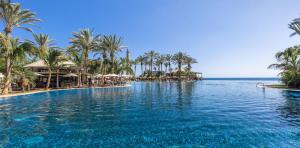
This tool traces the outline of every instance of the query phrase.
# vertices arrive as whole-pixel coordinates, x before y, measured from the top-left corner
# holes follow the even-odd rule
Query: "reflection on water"
[[[280,112],[282,117],[286,120],[292,124],[296,124],[296,125],[300,126],[300,92],[290,91],[283,91],[282,94],[284,98],[283,103],[278,105],[278,109]]]
[[[124,146],[131,147],[141,147],[145,146],[160,147],[170,146],[183,147],[299,147],[300,119],[300,93],[296,92],[283,91],[275,89],[262,89],[256,88],[256,81],[217,81],[187,82],[136,82],[129,88],[83,89],[63,91],[56,91],[12,98],[0,101],[0,147],[25,146],[37,146],[42,147],[47,146],[70,147],[120,147]]]

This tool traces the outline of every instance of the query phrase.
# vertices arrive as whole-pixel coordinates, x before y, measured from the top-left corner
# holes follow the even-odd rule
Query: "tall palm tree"
[[[184,60],[184,63],[187,64],[187,71],[190,72],[191,72],[192,68],[192,64],[198,63],[197,60],[190,56],[186,56]]]
[[[115,68],[116,70],[115,63],[116,63],[115,58],[115,54],[125,48],[128,48],[124,46],[122,46],[122,38],[115,35],[110,35],[108,36],[103,36],[103,38],[102,42],[101,47],[107,49],[110,53],[110,59],[111,73],[115,73]]]
[[[160,55],[156,57],[156,64],[159,70],[160,71],[164,71],[162,70],[163,64],[165,61],[165,56],[164,55]]]
[[[181,75],[182,69],[182,65],[185,64],[184,61],[185,57],[186,59],[186,54],[182,52],[180,52],[176,53],[173,57],[174,58],[172,58],[174,63],[177,64],[178,68],[178,73],[180,77]]]
[[[138,60],[136,61],[140,64],[141,68],[140,66],[141,70],[141,74],[143,74],[143,70],[144,60],[144,56],[138,56],[136,60]]]
[[[54,46],[53,38],[52,40],[49,35],[45,34],[33,34],[34,39],[35,40],[31,42],[33,46],[35,54],[39,59],[43,60],[43,62],[47,65],[49,74],[48,73],[48,78],[46,88],[44,89],[49,89],[50,82],[52,73],[52,69],[53,71],[55,67],[59,66],[58,63],[60,57],[56,57],[57,55],[62,56],[62,54],[56,49],[58,48]]]
[[[168,54],[165,56],[165,61],[167,64],[165,65],[168,65],[168,71],[171,72],[171,65],[172,59],[172,55]]]
[[[61,63],[62,61],[62,52],[54,48],[49,48],[49,51],[48,49],[47,55],[44,55],[46,56],[42,58],[44,59],[42,59],[47,66],[48,68],[48,76],[46,88],[45,88],[46,90],[49,89],[50,83],[51,82],[52,70],[56,69]]]
[[[93,76],[97,74],[99,74],[100,70],[101,72],[102,66],[102,61],[100,61],[96,59],[92,60],[89,60],[88,65],[88,70],[89,74],[91,74]]]
[[[299,63],[300,65],[299,58],[300,52],[298,46],[294,46],[296,47],[291,47],[281,52],[276,53],[275,57],[278,63],[272,64],[267,68],[279,69],[280,71],[280,73],[278,74],[282,75],[282,81],[286,84],[291,87],[295,87],[300,86],[300,80],[298,80],[300,75],[299,70]]]
[[[82,85],[82,73],[83,69],[82,66],[83,60],[81,54],[76,50],[72,48],[67,48],[67,54],[69,59],[74,62],[76,66],[77,76],[77,87],[81,87]]]
[[[126,55],[125,59],[127,64],[131,64],[130,57],[130,52],[128,48],[126,50]]]
[[[35,55],[40,59],[41,59],[45,58],[48,54],[50,48],[56,48],[54,43],[54,40],[50,38],[50,36],[46,34],[33,34],[34,41],[31,41],[32,44],[34,49]]]
[[[144,63],[145,68],[144,66],[145,70],[146,75],[147,74],[151,73],[150,67],[151,69],[150,62],[146,56],[144,60],[146,61],[144,61],[145,65]]]
[[[294,32],[289,36],[293,36],[298,34],[299,36],[300,34],[300,18],[296,18],[298,19],[294,19],[289,25],[289,28],[293,30]]]
[[[161,61],[160,66],[161,71],[163,71],[163,64],[165,63],[166,59],[165,55],[161,55],[160,58]]]
[[[81,66],[84,70],[85,78],[87,81],[87,72],[88,60],[89,52],[91,51],[99,48],[99,41],[100,35],[98,35],[94,36],[93,31],[94,30],[87,29],[83,29],[78,32],[73,32],[73,36],[70,40],[71,46],[71,48],[78,50],[79,53],[80,51],[82,58],[82,66]]]
[[[158,58],[158,60],[155,60],[154,63],[154,71],[157,71],[155,70],[160,71],[160,68],[161,62]]]
[[[148,52],[147,51],[146,55],[149,59],[150,63],[150,72],[152,76],[153,66],[153,60],[160,55],[159,54],[159,53],[156,52],[152,50]]]
[[[117,71],[119,74],[127,73],[125,74],[133,74],[133,71],[130,65],[127,64],[127,62],[126,58],[120,58],[120,61]]]
[[[95,52],[94,57],[98,57],[98,60],[101,61],[101,68],[100,72],[103,74],[107,74],[108,69],[110,69],[109,66],[108,51],[108,49],[104,47],[103,46],[103,38],[100,36],[99,35],[97,39],[95,39],[97,46],[98,47],[94,49]]]
[[[32,72],[28,69],[23,67],[26,63],[28,57],[33,54],[32,51],[33,53],[32,47],[30,42],[21,42],[17,37],[16,39],[12,38],[10,39],[11,53],[10,57],[11,56],[12,65],[11,71],[13,76],[12,77],[12,81],[14,81],[18,83],[20,81],[26,81],[28,85],[29,81],[31,83],[34,81],[35,77]]]
[[[137,66],[139,62],[138,58],[135,59],[130,62],[134,65],[134,76],[136,76],[136,72]]]
[[[18,3],[12,3],[9,1],[0,0],[0,18],[3,24],[4,28],[4,32],[5,38],[2,39],[2,42],[6,42],[3,47],[4,52],[3,55],[5,58],[5,72],[4,70],[5,78],[4,87],[2,93],[3,94],[8,94],[9,88],[11,84],[11,73],[12,67],[11,52],[12,50],[10,45],[9,47],[9,43],[12,37],[12,33],[14,28],[18,28],[23,29],[31,32],[31,28],[27,27],[26,26],[26,25],[30,25],[36,22],[38,22],[41,20],[36,18],[35,14],[31,11],[26,9],[22,9],[20,4]]]
[[[167,73],[168,67],[169,66],[168,62],[165,62],[163,63],[165,67],[165,75]]]
[[[198,63],[196,62],[198,61],[190,56],[186,56],[184,60],[184,63],[187,64],[187,74],[189,78],[190,76],[190,75],[192,71],[192,64]]]

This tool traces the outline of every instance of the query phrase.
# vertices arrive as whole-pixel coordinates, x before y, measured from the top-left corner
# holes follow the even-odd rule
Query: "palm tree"
[[[187,64],[187,68],[188,72],[191,72],[192,68],[192,66],[190,65],[197,63],[198,63],[196,59],[195,59],[190,56],[186,56],[184,60],[184,63]]]
[[[165,61],[165,56],[164,55],[160,55],[156,57],[156,62],[155,62],[157,66],[159,71],[164,71],[162,70],[163,64]]]
[[[280,71],[280,73],[278,74],[282,75],[282,81],[290,87],[296,87],[300,86],[300,82],[299,77],[300,79],[299,68],[299,57],[300,53],[298,45],[294,47],[291,47],[281,52],[276,53],[275,57],[278,63],[272,64],[267,68],[279,69]]]
[[[30,89],[30,85],[34,85],[34,81],[36,80],[37,76],[32,70],[24,67],[25,65],[25,63],[23,62],[19,63],[14,63],[12,72],[13,74],[13,80],[11,81],[14,81],[20,85],[22,89],[22,91],[25,91],[25,87],[27,87],[29,91]]]
[[[111,73],[115,73],[115,69],[118,69],[115,66],[115,54],[125,48],[128,48],[124,46],[122,46],[122,38],[115,35],[110,35],[108,36],[103,36],[103,38],[102,42],[101,47],[108,50],[110,53],[110,59]]]
[[[147,51],[146,56],[149,58],[150,62],[150,72],[152,76],[153,66],[153,60],[160,55],[159,54],[159,53],[156,52],[152,50],[148,52]]]
[[[126,55],[125,59],[127,64],[131,64],[130,57],[130,52],[128,48],[126,50]]]
[[[47,66],[48,68],[48,76],[46,88],[45,88],[46,90],[49,89],[50,84],[51,80],[52,70],[56,69],[61,64],[62,60],[62,52],[54,48],[49,48],[49,49],[46,56],[42,59]]]
[[[187,64],[187,71],[189,73],[187,73],[189,77],[192,69],[192,66],[190,65],[197,63],[197,62],[198,61],[190,56],[186,56],[184,60],[184,63]]]
[[[133,71],[130,65],[127,64],[127,62],[126,58],[121,58],[120,61],[117,71],[119,74],[123,74],[124,73],[129,74],[133,74]]]
[[[8,1],[1,0],[0,3],[0,18],[3,23],[4,28],[4,32],[5,38],[1,39],[3,43],[1,43],[5,46],[2,46],[4,51],[3,55],[5,58],[5,72],[4,70],[5,78],[4,87],[2,93],[3,94],[8,94],[8,90],[10,85],[11,85],[11,78],[12,64],[13,66],[12,60],[10,55],[12,55],[11,53],[12,49],[9,45],[9,43],[12,37],[12,33],[14,28],[18,28],[23,29],[28,31],[32,31],[31,30],[28,26],[27,28],[26,25],[30,25],[36,22],[39,22],[40,20],[36,18],[35,14],[31,11],[26,9],[22,9],[20,4],[18,3],[10,3],[10,1],[6,2]]]
[[[171,71],[171,65],[172,59],[172,55],[168,54],[165,56],[165,61],[167,66],[168,64],[168,69],[170,73]]]
[[[144,66],[145,66],[144,69],[145,67],[144,73],[148,75],[150,73],[151,73],[150,67],[151,69],[150,62],[148,59],[148,57],[145,57],[144,62],[145,63]]]
[[[55,45],[53,41],[55,40],[51,39],[49,35],[45,34],[33,34],[34,40],[35,41],[31,41],[31,43],[33,46],[35,54],[39,59],[44,59],[48,54],[50,48],[57,48],[53,45]]]
[[[35,53],[35,54],[39,59],[43,60],[46,65],[47,65],[49,74],[47,83],[46,88],[46,89],[50,89],[49,88],[51,77],[52,71],[55,67],[56,65],[56,69],[59,66],[57,62],[58,62],[59,57],[55,57],[58,52],[57,47],[54,46],[54,43],[52,39],[46,34],[33,34],[34,39],[31,43],[33,46]],[[63,55],[60,53],[59,53],[60,54],[59,56]],[[51,52],[53,53],[50,53]]]
[[[163,63],[165,67],[165,75],[167,73],[168,65],[169,65],[168,62],[165,62]]]
[[[139,62],[138,58],[135,59],[130,62],[134,65],[134,76],[136,76],[136,69]]]
[[[298,19],[294,19],[289,25],[289,28],[293,30],[294,32],[289,36],[293,36],[298,34],[299,36],[300,34],[300,18],[296,18]]]
[[[181,52],[179,52],[175,54],[172,59],[175,64],[177,64],[178,68],[178,69],[179,74],[182,70],[182,66],[184,63],[184,59],[186,58],[186,54]]]
[[[67,54],[69,59],[74,62],[77,68],[76,67],[77,75],[77,87],[81,87],[82,85],[82,79],[80,78],[82,78],[81,74],[82,76],[82,69],[83,71],[82,65],[83,61],[82,57],[78,51],[72,48],[67,48]]]
[[[103,74],[107,74],[108,69],[110,69],[109,66],[108,51],[108,49],[104,47],[103,46],[103,38],[99,36],[95,41],[96,41],[97,47],[98,48],[94,49],[95,52],[94,57],[97,57],[98,55],[98,60],[101,61],[101,68],[100,72]]]
[[[36,77],[34,76],[33,72],[28,69],[23,67],[26,63],[28,56],[32,55],[33,50],[30,42],[20,42],[20,41],[17,37],[16,39],[12,38],[10,40],[10,45],[12,50],[10,55],[12,63],[12,69],[11,67],[12,73],[13,75],[11,79],[16,82],[22,81],[23,83],[21,84],[25,84],[25,80],[27,83],[27,84],[32,83]],[[24,91],[24,87],[25,85],[21,85],[23,89]]]
[[[144,56],[138,56],[136,60],[137,60],[138,63],[140,63],[141,69],[141,74],[143,74],[143,68],[144,60]]]
[[[157,71],[155,70],[160,71],[160,69],[161,61],[159,60],[155,60],[154,62],[155,68],[154,66],[154,71]],[[156,70],[156,68],[157,68],[157,69]]]
[[[93,35],[93,31],[89,29],[83,29],[78,32],[73,32],[73,36],[70,40],[71,45],[72,44],[71,48],[78,50],[79,53],[80,51],[82,58],[82,66],[80,66],[84,69],[84,73],[86,77],[86,81],[87,79],[87,74],[88,56],[90,51],[94,50],[99,48],[99,41],[100,35],[96,35],[96,36]]]
[[[92,60],[89,60],[88,65],[88,73],[92,75],[91,79],[94,79],[94,76],[98,74],[100,73],[98,72],[100,72],[102,68],[102,63],[103,65],[102,61],[100,61],[96,59]],[[93,85],[93,80],[92,83]]]
[[[159,55],[160,62],[161,60],[160,65],[160,70],[163,71],[163,64],[164,64],[166,60],[166,56],[165,55],[161,55],[160,57]]]

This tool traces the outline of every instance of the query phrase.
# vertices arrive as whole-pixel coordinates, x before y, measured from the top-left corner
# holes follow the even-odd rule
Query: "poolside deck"
[[[47,90],[43,89],[39,89],[23,92],[20,91],[11,93],[12,94],[4,95],[0,95],[0,100],[3,99],[9,99],[9,97],[19,96],[26,95],[34,94],[39,93],[48,92],[55,91],[66,90],[81,89],[99,88],[123,88],[132,86],[129,84],[125,84],[127,85],[117,86],[108,86],[102,87],[98,86],[94,87],[89,87],[73,88],[68,88],[52,89]]]

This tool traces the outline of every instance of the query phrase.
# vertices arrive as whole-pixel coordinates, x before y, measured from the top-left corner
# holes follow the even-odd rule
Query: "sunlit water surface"
[[[39,147],[47,146],[94,147],[120,147],[147,146],[162,147],[166,146],[199,147],[300,147],[300,93],[273,89],[256,88],[256,81],[237,80],[233,81],[217,80],[206,80],[192,83],[182,82],[183,83],[135,82],[128,88],[112,88],[98,89],[100,88],[57,91],[14,97],[4,100],[0,100],[0,146],[6,147],[19,146],[28,146]],[[265,83],[273,83],[276,81],[268,81]]]

